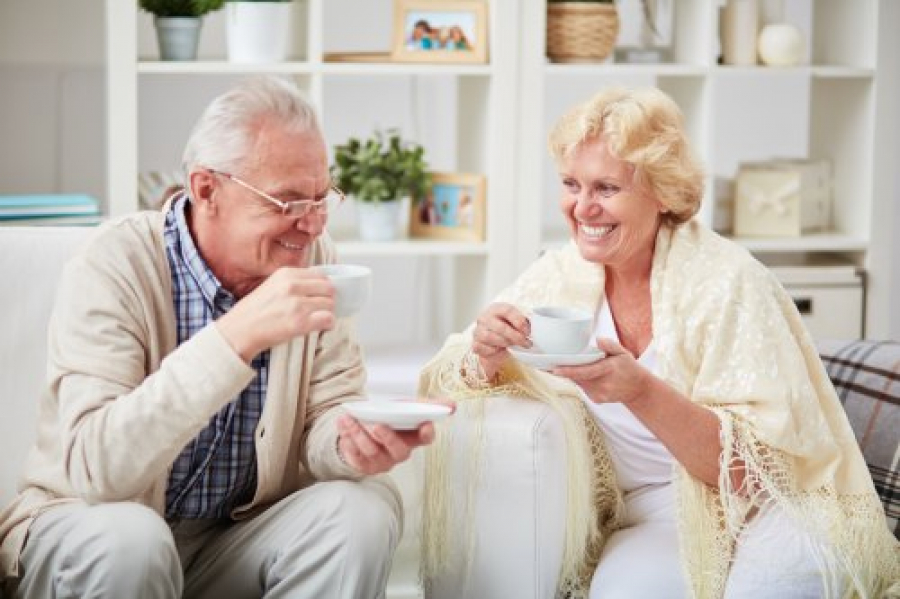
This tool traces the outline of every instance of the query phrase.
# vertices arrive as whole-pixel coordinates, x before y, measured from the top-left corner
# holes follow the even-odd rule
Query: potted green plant
[[[547,13],[546,48],[548,57],[555,62],[598,62],[604,60],[612,53],[619,30],[619,22],[617,9],[613,0],[548,0]]]
[[[385,132],[377,131],[367,139],[350,138],[346,143],[335,147],[332,177],[335,184],[356,201],[360,235],[363,240],[376,241],[395,239],[399,232],[401,200],[406,197],[414,201],[425,197],[431,189],[432,179],[421,145],[403,141],[396,129]]]
[[[153,15],[162,60],[184,61],[196,59],[202,16],[222,7],[224,0],[139,0],[140,7]]]
[[[268,63],[285,61],[289,58],[292,37],[291,25],[294,20],[292,16],[292,0],[228,0],[227,13],[227,39],[228,57],[231,62],[244,63]]]

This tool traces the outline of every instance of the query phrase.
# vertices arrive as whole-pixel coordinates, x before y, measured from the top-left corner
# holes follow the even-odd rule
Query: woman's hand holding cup
[[[505,303],[493,303],[477,319],[473,333],[472,351],[478,358],[485,375],[488,380],[492,379],[509,356],[507,348],[511,346],[531,347],[529,322],[525,315],[515,306]]]

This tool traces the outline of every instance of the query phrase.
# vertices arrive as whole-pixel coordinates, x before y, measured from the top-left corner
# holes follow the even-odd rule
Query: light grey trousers
[[[289,496],[251,520],[234,523],[215,521],[187,521],[170,526],[152,510],[137,503],[75,504],[56,507],[39,516],[32,525],[22,556],[23,576],[19,579],[14,597],[31,599],[46,598],[217,598],[383,598],[393,555],[401,534],[402,512],[399,496],[380,480],[373,479],[360,482],[339,481],[320,483]]]

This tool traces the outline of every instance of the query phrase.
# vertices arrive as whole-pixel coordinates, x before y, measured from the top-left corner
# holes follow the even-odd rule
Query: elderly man
[[[323,232],[329,209],[343,198],[330,184],[325,145],[313,110],[290,84],[271,77],[248,82],[214,99],[194,128],[183,155],[187,189],[158,212],[134,214],[104,226],[65,270],[51,323],[48,363],[49,386],[41,400],[37,443],[26,465],[19,497],[0,517],[0,571],[13,597],[298,597],[381,597],[401,528],[401,502],[395,490],[381,477],[363,478],[385,472],[434,437],[431,424],[403,434],[384,427],[364,428],[342,410],[341,403],[362,398],[365,375],[360,353],[346,320],[334,318],[334,287],[309,265],[335,261],[333,244]]]

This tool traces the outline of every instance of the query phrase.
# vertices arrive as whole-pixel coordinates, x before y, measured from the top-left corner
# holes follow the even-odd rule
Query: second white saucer
[[[342,405],[352,416],[361,422],[372,424],[385,424],[396,430],[416,430],[422,423],[438,420],[451,414],[452,409],[445,405],[411,401],[397,401],[370,400],[366,401],[347,402]]]
[[[534,349],[530,349],[513,346],[508,348],[508,351],[519,361],[527,365],[544,370],[549,370],[558,366],[571,366],[582,365],[594,362],[606,356],[605,353],[597,348],[592,346],[587,348],[582,352],[571,354],[548,354]]]

